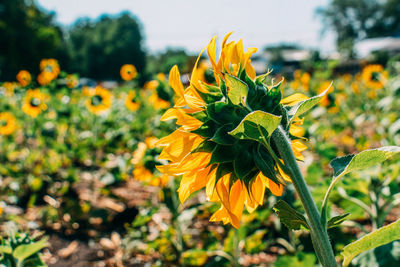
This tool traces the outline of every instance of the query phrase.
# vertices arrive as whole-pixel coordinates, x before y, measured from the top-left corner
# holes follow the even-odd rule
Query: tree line
[[[54,58],[58,59],[62,69],[70,73],[78,73],[82,76],[100,80],[109,79],[119,79],[119,70],[122,65],[127,63],[135,65],[139,73],[144,73],[146,65],[146,54],[143,44],[144,38],[139,20],[128,11],[115,16],[104,15],[94,20],[86,18],[80,19],[69,27],[62,27],[55,22],[55,13],[46,11],[37,6],[33,0],[0,0],[0,80],[14,80],[17,72],[23,68],[34,74],[39,73],[39,63],[42,58]]]

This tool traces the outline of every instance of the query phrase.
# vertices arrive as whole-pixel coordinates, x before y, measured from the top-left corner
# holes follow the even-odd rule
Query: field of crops
[[[400,63],[395,61],[385,66],[365,63],[350,72],[336,71],[339,62],[332,61],[298,70],[283,77],[273,71],[269,74],[255,73],[250,60],[255,49],[244,50],[241,42],[224,42],[216,58],[215,37],[197,61],[191,73],[180,73],[176,66],[168,73],[153,73],[153,78],[140,87],[136,68],[129,64],[121,66],[121,79],[116,83],[95,83],[79,78],[79,74],[67,74],[55,59],[43,59],[40,63],[41,74],[35,76],[21,69],[14,81],[0,82],[0,228],[3,237],[0,249],[0,263],[6,266],[116,266],[315,266],[319,257],[325,266],[330,266],[313,246],[318,238],[311,240],[314,228],[303,214],[310,218],[297,187],[292,182],[293,169],[273,133],[283,128],[287,132],[295,158],[318,209],[328,221],[327,230],[337,263],[349,256],[342,252],[346,245],[375,230],[396,221],[400,214],[400,167],[398,155],[400,142]],[[398,239],[399,225],[391,234],[381,232],[380,236],[390,236],[384,241],[379,241],[352,261],[352,266],[398,266],[400,259],[400,241],[388,242]],[[329,197],[329,205],[323,200],[333,178],[339,178]],[[361,154],[338,159],[329,164],[334,158],[365,151]]]

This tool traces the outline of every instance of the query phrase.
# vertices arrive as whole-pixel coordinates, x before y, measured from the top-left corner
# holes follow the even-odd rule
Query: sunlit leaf
[[[354,257],[365,251],[381,246],[396,240],[400,239],[400,220],[397,221],[372,232],[366,235],[360,239],[348,245],[343,249],[342,254],[344,258],[343,266],[345,267],[349,265]]]

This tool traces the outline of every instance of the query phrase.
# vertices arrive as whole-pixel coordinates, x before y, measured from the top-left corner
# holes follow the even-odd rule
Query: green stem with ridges
[[[275,143],[281,157],[289,172],[288,174],[291,178],[294,186],[297,192],[308,217],[307,220],[310,228],[311,236],[316,253],[323,267],[337,267],[337,265],[331,244],[330,243],[326,228],[321,223],[321,217],[298,165],[291,146],[291,142],[284,130],[280,125],[274,132],[272,136],[272,139]]]

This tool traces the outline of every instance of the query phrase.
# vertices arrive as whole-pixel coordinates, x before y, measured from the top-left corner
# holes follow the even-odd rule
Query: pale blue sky
[[[58,14],[56,18],[59,23],[67,25],[72,23],[79,17],[86,17],[95,18],[104,13],[115,14],[125,10],[129,10],[138,17],[143,25],[146,47],[153,52],[162,50],[169,46],[177,46],[186,48],[189,52],[197,52],[207,44],[213,35],[217,34],[221,41],[223,35],[231,31],[235,32],[231,39],[243,38],[245,47],[254,46],[260,49],[266,45],[284,42],[296,43],[307,47],[318,48],[325,52],[331,52],[334,48],[334,39],[333,34],[329,34],[321,39],[320,33],[322,29],[321,21],[315,14],[315,8],[326,5],[328,0],[204,0],[198,1],[190,0],[69,0],[37,0],[40,5],[46,9],[54,11]]]

